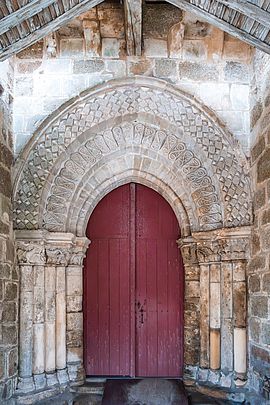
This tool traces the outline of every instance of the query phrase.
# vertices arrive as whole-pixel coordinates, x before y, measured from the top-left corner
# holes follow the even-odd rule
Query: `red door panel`
[[[141,377],[148,376],[177,377],[182,374],[183,324],[182,314],[183,284],[181,277],[183,276],[183,268],[176,242],[180,232],[177,220],[171,208],[161,195],[146,187],[137,184],[136,194],[136,276],[137,328],[136,374]]]
[[[90,219],[87,230],[87,235],[91,241],[85,261],[84,290],[84,317],[85,366],[87,375],[135,376],[144,377],[156,376],[169,377],[178,377],[182,375],[183,357],[183,267],[176,241],[180,232],[176,218],[169,204],[155,191],[140,185],[131,184],[120,187],[109,194],[98,204]]]
[[[130,199],[129,186],[116,189],[99,203],[91,216],[87,230],[87,235],[91,241],[85,261],[84,272],[84,333],[85,355],[85,366],[87,375],[130,375],[130,359],[131,355],[130,340],[130,332],[131,326],[130,315],[131,311],[130,290],[130,236],[129,232],[130,212]]]

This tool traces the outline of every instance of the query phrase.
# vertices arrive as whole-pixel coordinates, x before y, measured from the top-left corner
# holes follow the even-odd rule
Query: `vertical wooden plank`
[[[108,273],[109,274],[109,240],[99,240],[98,261],[97,265],[98,281],[98,294],[97,301],[98,323],[99,321],[98,330],[98,350],[99,362],[98,368],[100,375],[105,375],[109,374],[110,345],[110,338],[109,327],[110,323],[109,314],[107,309],[109,306],[109,292],[110,290]],[[92,349],[95,350],[95,345]]]
[[[158,289],[157,293],[158,297],[158,353],[157,351],[158,358],[158,373],[163,376],[168,376],[169,374],[168,361],[167,363],[168,355],[167,353],[168,349],[168,247],[166,241],[162,240],[158,240],[158,244],[157,253],[158,256],[157,261],[157,283]]]
[[[147,316],[148,315],[144,314],[144,324],[141,323],[141,314],[139,310],[141,307],[141,305],[145,305],[146,301],[146,266],[147,256],[145,246],[145,242],[140,239],[136,239],[136,256],[137,260],[136,267],[136,306],[137,304],[136,313],[136,376],[143,376],[147,375],[147,364],[148,360],[147,347],[147,338],[146,329],[145,325],[147,321]]]
[[[129,268],[130,290],[130,375],[135,377],[136,373],[136,314],[136,255],[136,185],[133,183],[131,183],[129,189],[129,205],[128,209],[129,213],[129,245],[130,257]]]
[[[157,291],[156,268],[156,241],[152,239],[150,240],[146,240],[145,242],[147,249],[147,266],[146,264],[147,283],[146,287],[147,291],[146,300],[146,319],[144,322],[144,327],[146,327],[147,332],[147,350],[148,354],[147,371],[147,376],[158,376],[158,368],[157,361],[158,357],[157,352],[157,338],[158,334],[157,315]],[[148,223],[145,221],[145,225]]]
[[[129,241],[123,238],[120,242],[120,371],[120,375],[124,376],[128,375],[132,376],[136,375],[132,373],[132,363],[134,357],[131,352],[131,337],[132,333],[130,333],[131,329],[130,325],[131,317],[130,319],[131,311],[131,307],[133,312],[133,318],[134,316],[134,306],[135,305],[131,306],[130,295],[130,268],[129,264],[130,258],[130,252]],[[129,363],[130,365],[130,374],[129,371]],[[124,351],[123,348],[128,348]]]
[[[109,278],[110,300],[110,327],[109,331],[110,341],[110,375],[119,375],[120,368],[119,365],[120,347],[119,342],[120,326],[119,317],[120,319],[119,290],[119,271],[120,267],[119,254],[119,240],[115,239],[111,239],[109,242]]]

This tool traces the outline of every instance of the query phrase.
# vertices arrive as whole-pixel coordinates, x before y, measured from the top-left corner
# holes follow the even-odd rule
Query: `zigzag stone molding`
[[[67,104],[50,119],[43,126],[35,135],[20,157],[21,165],[18,172],[15,187],[15,229],[38,229],[42,226],[49,230],[68,231],[63,218],[68,211],[62,212],[61,196],[57,195],[58,190],[65,189],[65,199],[73,198],[67,184],[72,188],[70,178],[72,172],[86,171],[83,165],[86,161],[88,170],[105,156],[121,151],[126,154],[126,148],[134,148],[139,145],[141,150],[154,152],[165,157],[172,171],[180,169],[187,186],[192,188],[186,192],[192,192],[195,203],[198,227],[194,230],[199,231],[223,226],[230,227],[249,225],[251,221],[250,189],[245,160],[237,143],[210,114],[208,110],[204,109],[193,99],[165,83],[154,79],[137,78],[119,82],[111,82],[87,93]],[[131,115],[146,118],[149,124],[144,130],[144,136],[140,135],[133,123],[133,131],[126,132],[117,123]],[[97,136],[83,144],[78,143],[79,138],[95,127]],[[74,142],[81,152],[73,155],[69,160],[67,150]],[[52,181],[53,175],[62,164],[67,165],[61,168],[61,174]],[[100,128],[110,121],[115,123],[101,133]],[[49,190],[48,201],[44,201],[44,190]],[[167,132],[157,128],[168,128]],[[56,182],[51,189],[51,181]],[[196,182],[202,186],[195,187]],[[53,200],[54,210],[51,209]],[[151,120],[155,128],[151,127]]]

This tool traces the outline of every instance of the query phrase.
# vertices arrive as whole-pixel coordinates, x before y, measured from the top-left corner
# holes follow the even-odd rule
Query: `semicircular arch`
[[[15,186],[15,229],[38,229],[43,228],[53,231],[64,231],[82,234],[84,228],[83,215],[89,215],[93,207],[98,201],[98,196],[94,197],[96,189],[101,195],[114,186],[130,179],[148,182],[152,188],[157,187],[169,202],[178,201],[173,207],[183,218],[184,228],[194,231],[247,225],[251,222],[250,191],[246,160],[239,145],[208,110],[201,106],[192,98],[160,80],[145,78],[136,78],[108,83],[84,93],[64,106],[60,111],[46,121],[24,150],[19,160]],[[165,191],[166,187],[171,190],[171,195]]]

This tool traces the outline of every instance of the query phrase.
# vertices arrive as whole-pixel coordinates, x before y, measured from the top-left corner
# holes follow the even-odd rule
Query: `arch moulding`
[[[91,213],[102,197],[115,188],[129,182],[138,182],[156,190],[170,203],[180,224],[182,240],[178,241],[184,259],[186,291],[185,330],[185,364],[191,378],[199,378],[202,369],[207,371],[206,379],[225,386],[233,378],[245,378],[246,366],[242,360],[246,354],[233,349],[245,346],[246,326],[245,311],[238,312],[237,305],[245,304],[245,265],[248,255],[249,226],[252,220],[248,164],[239,144],[217,119],[211,111],[201,105],[193,98],[165,82],[151,78],[137,77],[105,83],[69,101],[43,123],[22,152],[16,164],[14,191],[14,224],[16,231],[18,259],[22,278],[33,276],[32,294],[28,303],[22,286],[21,301],[27,305],[34,298],[34,289],[38,288],[44,293],[33,317],[26,323],[22,312],[21,327],[25,337],[21,356],[19,389],[25,392],[68,381],[80,383],[83,379],[82,303],[82,262],[88,243],[85,237],[86,226]],[[54,353],[46,352],[45,335]],[[233,302],[233,291],[238,288],[237,302]],[[27,361],[27,352],[33,352],[34,360]],[[225,313],[222,307],[225,297],[228,301]],[[225,287],[221,282],[226,275],[228,281]],[[216,308],[210,314],[209,308]]]

